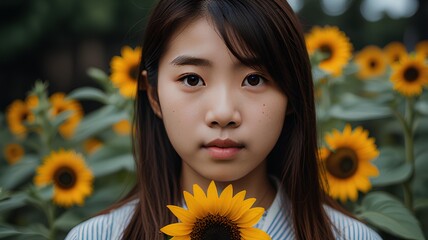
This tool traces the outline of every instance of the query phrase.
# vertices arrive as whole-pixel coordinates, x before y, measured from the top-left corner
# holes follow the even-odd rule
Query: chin
[[[213,173],[206,174],[205,177],[208,179],[216,181],[214,182],[219,182],[228,183],[233,182],[242,178],[241,176],[236,174],[236,171],[232,171],[224,171]]]

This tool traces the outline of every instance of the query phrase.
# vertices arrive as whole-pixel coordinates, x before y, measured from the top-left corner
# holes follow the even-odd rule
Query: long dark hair
[[[264,67],[288,98],[288,107],[282,132],[278,141],[267,159],[269,174],[280,180],[279,187],[283,189],[284,197],[290,199],[295,237],[300,240],[307,239],[319,240],[334,239],[332,225],[322,205],[330,204],[321,187],[317,161],[317,144],[315,111],[311,70],[302,29],[297,17],[285,0],[160,0],[151,15],[145,33],[140,71],[147,71],[147,80],[154,92],[156,92],[159,62],[171,37],[177,29],[201,17],[206,17],[211,20],[232,54],[244,64],[253,67]],[[135,104],[135,135],[133,139],[134,153],[136,162],[137,182],[133,190],[118,206],[134,199],[139,200],[129,224],[123,234],[123,239],[163,239],[160,228],[176,220],[166,207],[167,204],[179,204],[181,200],[180,181],[181,160],[169,141],[162,120],[157,117],[150,106],[147,93],[144,89],[146,85],[144,78],[140,76],[138,82],[139,88]],[[247,62],[255,58],[258,62]]]

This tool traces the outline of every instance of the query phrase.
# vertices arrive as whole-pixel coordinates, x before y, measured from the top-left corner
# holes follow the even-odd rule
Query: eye
[[[189,74],[179,79],[185,86],[195,87],[193,86],[204,86],[205,84],[201,77],[200,77],[197,75],[193,74]]]
[[[256,86],[264,84],[267,81],[262,76],[255,74],[251,74],[247,76],[246,77],[241,85],[244,86]]]

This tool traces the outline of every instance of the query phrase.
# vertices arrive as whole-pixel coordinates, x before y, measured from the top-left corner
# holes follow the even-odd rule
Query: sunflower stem
[[[405,147],[406,161],[411,167],[411,173],[409,178],[403,183],[404,197],[404,201],[405,205],[409,210],[413,212],[413,195],[411,185],[414,176],[415,170],[414,147],[413,137],[414,133],[413,129],[414,127],[414,98],[408,97],[410,98],[406,98],[405,114],[404,121],[404,135]]]
[[[321,119],[325,122],[330,118],[329,115],[329,110],[331,105],[330,86],[330,81],[329,77],[327,77],[324,79],[320,81],[326,81],[320,83],[321,87],[320,86],[321,91],[320,106],[321,104],[322,114]]]
[[[50,230],[49,239],[50,240],[55,240],[55,237],[56,233],[54,224],[55,222],[55,210],[54,206],[51,205],[53,204],[47,204],[46,208],[46,212],[45,212],[47,217],[49,230]]]

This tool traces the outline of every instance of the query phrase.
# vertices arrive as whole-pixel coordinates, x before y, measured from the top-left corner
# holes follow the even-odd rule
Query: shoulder
[[[325,205],[325,209],[331,220],[331,221],[335,228],[336,239],[345,240],[381,240],[382,238],[373,230],[363,223],[357,220],[347,216],[336,210],[330,207],[326,206]]]
[[[115,239],[119,239],[123,231],[126,227],[129,221],[133,214],[137,201],[132,201],[114,210],[109,213],[101,215],[91,218],[86,221],[81,223],[72,229],[68,234],[65,240],[94,240]]]

